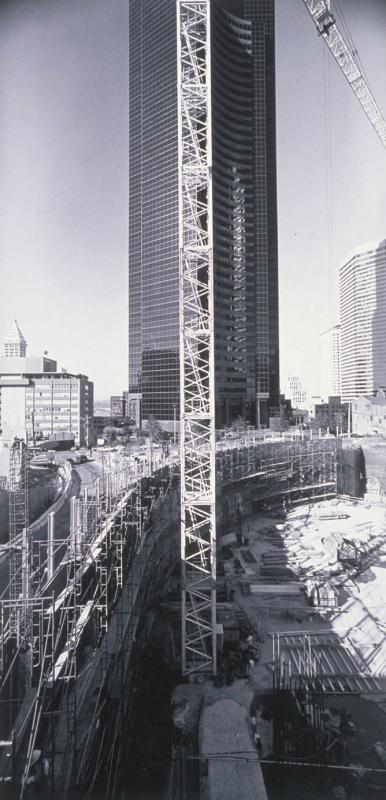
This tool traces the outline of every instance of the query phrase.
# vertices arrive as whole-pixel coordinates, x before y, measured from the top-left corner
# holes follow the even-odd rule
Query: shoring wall
[[[364,491],[369,491],[373,482],[378,482],[380,492],[386,494],[386,440],[378,438],[371,439],[366,439],[357,441],[356,450],[359,450],[359,457],[360,471]]]
[[[218,478],[219,524],[226,528],[240,514],[245,515],[265,506],[278,507],[287,510],[296,505],[307,502],[313,502],[335,496],[337,489],[337,441],[334,437],[333,438],[294,440],[287,439],[262,442],[249,447],[229,448],[218,453],[217,460]]]
[[[217,479],[219,503],[219,534],[224,527],[224,519],[231,523],[260,507],[275,507],[283,510],[304,502],[311,502],[335,496],[338,482],[338,491],[357,495],[361,488],[360,480],[363,475],[363,451],[361,447],[350,447],[346,442],[343,448],[334,437],[321,439],[264,441],[247,446],[225,448],[217,452]],[[135,624],[129,624],[127,614],[130,595],[124,589],[122,593],[122,611],[117,613],[109,635],[109,646],[101,649],[95,660],[104,664],[102,673],[107,676],[122,647],[122,636],[114,633],[123,618],[129,638],[123,648],[125,654],[123,670],[126,681],[126,691],[130,683],[129,666],[131,643],[135,640],[137,628],[142,622],[162,583],[166,570],[179,556],[178,539],[179,529],[179,483],[175,478],[171,492],[157,502],[152,513],[151,526],[152,530],[146,550],[147,561],[139,571],[141,587],[135,614]],[[370,445],[364,450],[368,458],[368,467],[381,476],[386,488],[386,468],[381,455]],[[101,685],[101,670],[91,667],[96,683]],[[86,691],[82,704],[85,709],[89,695]],[[112,675],[111,690],[116,680]],[[87,730],[87,714],[84,723]],[[143,479],[146,493],[145,483],[150,479]]]

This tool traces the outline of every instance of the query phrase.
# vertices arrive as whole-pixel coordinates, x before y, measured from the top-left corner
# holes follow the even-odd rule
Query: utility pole
[[[212,200],[210,0],[177,0],[178,160],[179,188],[180,392],[181,536],[182,612],[182,670],[185,675],[200,671],[216,673],[216,545],[214,331]]]

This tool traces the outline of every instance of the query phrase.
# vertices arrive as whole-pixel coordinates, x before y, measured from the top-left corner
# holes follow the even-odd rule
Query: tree
[[[281,412],[279,416],[274,417],[270,417],[270,429],[274,431],[281,432],[288,430],[289,426],[289,422],[287,418]]]
[[[161,426],[158,420],[154,416],[150,416],[146,424],[145,431],[148,435],[152,442],[159,442],[162,437],[163,431]]]
[[[235,418],[232,422],[230,427],[232,431],[240,434],[245,432],[247,428],[247,420],[243,417],[239,415],[239,416]]]
[[[103,437],[106,443],[111,445],[115,442],[117,437],[116,434],[114,427],[110,426],[105,426],[103,430]]]

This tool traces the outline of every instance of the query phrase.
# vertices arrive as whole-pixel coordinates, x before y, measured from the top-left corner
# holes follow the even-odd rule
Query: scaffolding
[[[287,509],[300,504],[336,497],[337,485],[336,452],[336,439],[331,437],[309,438],[298,438],[283,437],[253,441],[243,445],[224,448],[218,452],[217,461],[218,474],[226,494],[227,486],[242,488],[253,484],[254,503],[262,507]]]
[[[9,473],[9,529],[10,561],[9,600],[17,605],[17,612],[11,614],[9,622],[10,631],[18,640],[20,636],[27,640],[30,634],[30,625],[28,601],[31,595],[31,558],[29,528],[29,463],[27,446],[23,439],[15,438],[10,450]],[[24,606],[19,604],[20,599],[24,601]]]
[[[13,705],[12,721],[16,731],[13,765],[17,764],[17,774],[12,777],[21,785],[20,798],[25,797],[30,778],[34,771],[33,757],[38,741],[45,767],[44,785],[53,795],[70,796],[74,788],[84,786],[92,769],[92,787],[101,781],[110,796],[114,795],[125,763],[124,748],[133,698],[132,685],[137,667],[135,640],[147,619],[146,610],[157,592],[161,591],[164,571],[164,557],[177,559],[174,543],[165,556],[162,552],[161,533],[167,526],[168,497],[174,496],[175,517],[173,525],[177,526],[177,468],[165,466],[149,475],[149,462],[119,454],[103,463],[102,476],[82,490],[81,496],[70,498],[70,520],[68,538],[55,538],[55,513],[49,513],[47,538],[31,540],[31,571],[33,596],[0,603],[0,691],[6,701],[10,683],[22,662],[31,676],[24,698]],[[96,720],[104,725],[108,717],[111,745],[95,759]],[[11,621],[14,629],[20,630],[22,613],[31,619],[29,642],[20,636],[16,647],[12,646]],[[10,760],[2,760],[0,774],[8,777]],[[95,705],[91,724],[86,708],[89,697]],[[111,701],[111,719],[107,713],[106,698]],[[156,454],[152,466],[158,467]],[[27,717],[24,706],[28,699]]]
[[[65,799],[76,786],[79,790],[91,779],[92,787],[105,786],[112,797],[118,790],[121,772],[125,770],[123,744],[134,735],[130,720],[135,701],[134,687],[140,658],[141,630],[144,636],[152,618],[147,611],[161,587],[164,571],[177,556],[174,541],[160,535],[169,529],[173,537],[169,516],[177,528],[179,518],[177,505],[178,465],[163,467],[149,475],[150,467],[144,460],[111,454],[111,459],[104,459],[102,477],[82,490],[81,496],[70,500],[71,513],[68,538],[55,538],[55,518],[50,516],[47,540],[34,540],[32,550],[32,573],[34,593],[27,603],[21,597],[13,607],[10,600],[1,609],[1,658],[3,685],[11,665],[7,644],[10,639],[10,619],[14,610],[17,619],[26,605],[33,624],[27,654],[22,654],[23,644],[21,636],[17,657],[32,661],[31,692],[35,693],[31,714],[22,730],[29,730],[26,740],[16,736],[17,764],[24,763],[21,798],[25,792],[31,767],[30,757],[38,740],[44,759],[49,764],[47,780],[51,782],[53,796],[60,791]],[[238,447],[219,453],[217,465],[225,487],[230,483],[241,486],[258,472],[264,496],[290,489],[295,500],[333,490],[333,441],[327,444],[315,441],[313,445],[297,442],[265,442],[264,446]],[[96,724],[99,719],[110,745],[103,754],[96,744]],[[205,581],[200,588],[208,611],[212,609],[212,585],[204,572]],[[200,622],[210,628],[209,621],[199,606],[188,608],[187,615],[198,612]],[[193,661],[185,662],[193,673],[198,667],[196,644]],[[208,647],[204,664],[213,666]],[[86,708],[92,699],[91,717]]]
[[[216,673],[216,582],[215,437],[214,341],[212,205],[210,1],[177,0],[177,59],[179,204],[180,298],[180,398],[181,433],[180,440],[181,486],[182,656],[183,675],[205,670]]]
[[[163,503],[176,488],[175,472],[165,469],[150,478],[145,476],[137,480],[124,509],[117,515],[116,524],[123,532],[122,563],[120,567],[123,580],[121,589],[116,584],[115,543],[115,534],[111,531],[110,566],[107,573],[107,587],[116,586],[116,594],[109,603],[109,610],[114,609],[114,614],[107,616],[108,623],[99,646],[98,665],[93,671],[97,678],[96,699],[92,719],[101,719],[101,727],[98,732],[98,740],[107,742],[104,752],[100,751],[95,762],[95,726],[91,723],[88,727],[74,776],[74,786],[82,787],[92,773],[91,788],[103,787],[108,797],[115,796],[125,765],[125,748],[133,735],[131,717],[132,708],[136,697],[133,687],[135,683],[139,664],[138,657],[141,637],[147,620],[146,612],[161,588],[163,579],[162,556],[158,550]],[[87,690],[91,698],[93,681]],[[172,557],[176,557],[173,546]]]
[[[302,650],[299,654],[299,668],[296,674],[291,669],[291,664],[286,649],[282,649],[281,634],[272,634],[272,653],[273,667],[272,700],[271,710],[273,725],[273,754],[277,761],[295,765],[299,761],[310,759],[310,763],[323,764],[327,763],[326,733],[324,723],[324,691],[317,669],[317,663],[313,653],[310,637],[304,636],[302,642]]]

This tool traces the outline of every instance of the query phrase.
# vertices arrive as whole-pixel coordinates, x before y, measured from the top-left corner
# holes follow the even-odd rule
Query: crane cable
[[[332,186],[333,164],[332,152],[331,109],[331,77],[330,60],[327,52],[324,47],[323,52],[323,101],[324,123],[324,156],[325,178],[326,216],[327,250],[328,274],[328,311],[329,323],[328,327],[331,328],[335,321],[335,285],[334,262],[334,237],[333,214]]]
[[[354,41],[348,24],[343,13],[343,11],[340,4],[340,0],[334,0],[334,5],[336,9],[336,14],[339,19],[340,25],[344,33],[352,55],[357,64],[360,69],[363,76],[371,93],[374,94],[369,80]]]

